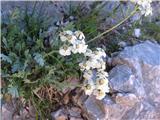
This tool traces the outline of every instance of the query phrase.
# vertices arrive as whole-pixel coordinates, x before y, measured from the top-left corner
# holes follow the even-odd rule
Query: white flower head
[[[101,63],[101,67],[100,71],[107,69],[106,68],[106,64],[103,60]]]
[[[152,0],[131,0],[131,2],[133,2],[139,5],[139,10],[140,10],[142,15],[149,16],[147,15],[152,15],[152,9],[151,4]]]
[[[134,34],[136,37],[140,37],[141,33],[141,29],[137,28],[135,29],[134,30]]]
[[[91,49],[87,49],[85,53],[83,54],[86,56],[90,57],[94,54],[93,53]]]
[[[73,48],[66,45],[64,45],[59,49],[59,53],[63,56],[67,56],[71,55],[71,49]]]
[[[84,34],[82,33],[84,32],[79,31],[75,31],[74,34],[77,38],[79,40],[84,40],[85,38]]]
[[[86,84],[82,87],[86,95],[91,95],[92,94],[94,89],[95,89],[95,87],[93,83],[88,83]]]
[[[97,48],[97,50],[93,51],[93,53],[92,57],[94,57],[96,59],[100,59],[104,57],[106,57],[106,55],[105,51],[101,48]]]
[[[85,53],[87,49],[88,45],[87,45],[83,43],[78,41],[78,43],[77,41],[74,45],[73,43],[73,47],[72,51],[74,54],[79,53]]]
[[[73,32],[69,30],[68,31],[64,31],[59,34],[61,42],[62,41],[63,42],[68,40],[68,37],[72,36]]]
[[[101,68],[101,63],[96,59],[90,58],[92,59],[87,60],[90,61],[92,68],[95,69],[96,68],[97,69]]]
[[[80,63],[79,64],[81,71],[88,70],[90,69],[91,65],[88,61],[84,61]]]
[[[147,15],[152,15],[152,8],[150,4],[145,5],[141,6],[140,5],[139,10],[140,10],[142,15],[149,16]]]
[[[62,42],[68,41],[69,43],[74,44],[75,43],[77,39],[73,34],[73,32],[68,30],[68,31],[61,32],[60,34],[60,38]]]
[[[99,86],[104,86],[108,85],[108,79],[106,78],[100,78],[96,79],[96,85]]]
[[[108,76],[108,72],[106,72],[102,70],[101,71],[97,71],[97,77],[102,78],[107,78]]]
[[[96,86],[96,89],[101,89],[103,92],[108,93],[109,93],[110,89],[108,85],[104,85],[106,86]]]
[[[109,92],[109,88],[108,81],[109,83],[108,78],[97,78],[96,81],[96,88],[99,89],[103,90],[103,91],[108,93]]]
[[[69,34],[67,41],[72,44],[75,44],[77,39],[76,38],[76,37],[72,35],[70,36]]]
[[[93,71],[91,70],[87,70],[89,71],[84,71],[83,78],[86,80],[91,80],[93,76]]]
[[[97,62],[97,71],[102,71],[106,69],[106,64],[103,59],[98,59]]]
[[[144,7],[151,3],[153,1],[151,0],[135,0],[137,4],[138,4]]]
[[[96,99],[101,100],[106,96],[106,92],[101,89],[95,89],[93,93],[96,97]]]

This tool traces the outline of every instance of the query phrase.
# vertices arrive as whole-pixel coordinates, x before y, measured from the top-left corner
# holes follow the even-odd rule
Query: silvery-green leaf
[[[0,56],[0,57],[2,60],[7,62],[11,64],[12,62],[12,60],[7,56],[1,53]]]
[[[38,64],[41,66],[44,66],[44,60],[41,54],[37,53],[32,54],[34,55],[34,59],[37,63]]]
[[[8,89],[8,94],[9,92],[12,96],[13,97],[19,97],[18,88],[17,86],[10,86]]]
[[[15,61],[11,68],[12,72],[20,71],[23,70],[23,65],[17,58],[16,63]]]
[[[2,40],[3,43],[6,48],[8,48],[8,46],[7,41],[5,37],[3,37]]]

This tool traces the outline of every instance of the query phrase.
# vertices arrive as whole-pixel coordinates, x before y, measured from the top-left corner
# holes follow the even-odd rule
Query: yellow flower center
[[[102,90],[98,89],[97,92],[98,90],[98,96],[100,96],[104,94]]]
[[[76,34],[75,34],[78,39],[82,33],[79,31],[77,31]]]
[[[87,64],[85,63],[82,64],[84,65],[82,66],[87,67]]]
[[[85,86],[87,90],[90,90],[91,89],[91,85],[88,84]]]
[[[102,79],[100,79],[99,82],[100,85],[102,85],[106,82]]]
[[[72,35],[66,35],[66,36],[69,42],[70,41],[72,40]]]
[[[94,51],[94,54],[97,55],[98,55],[99,52],[98,51]]]
[[[80,47],[79,43],[77,46],[76,44],[76,48],[80,48]]]
[[[67,46],[63,46],[63,48],[65,51],[69,48]]]

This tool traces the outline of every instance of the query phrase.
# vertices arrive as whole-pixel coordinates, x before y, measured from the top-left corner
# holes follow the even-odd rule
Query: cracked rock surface
[[[95,100],[95,98],[91,96],[88,99],[85,103],[86,110],[88,111],[90,115],[92,120],[159,120],[160,118],[160,45],[149,41],[145,41],[145,42],[132,46],[125,47],[118,55],[112,58],[112,65],[116,66],[109,72],[110,79],[111,95],[107,95],[102,101]],[[91,107],[90,103],[95,103]],[[90,108],[92,107],[93,109]]]

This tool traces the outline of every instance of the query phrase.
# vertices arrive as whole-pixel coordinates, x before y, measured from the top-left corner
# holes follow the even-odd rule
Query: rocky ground
[[[119,52],[116,56],[112,57],[111,63],[114,67],[109,73],[110,78],[109,79],[112,92],[105,97],[102,101],[96,100],[94,96],[90,96],[87,100],[84,101],[83,106],[89,116],[90,120],[160,120],[160,90],[159,92],[160,84],[160,53],[160,45],[149,41],[144,42],[133,46],[125,47],[123,51]],[[53,116],[55,119],[59,117],[64,117],[63,109],[59,109],[61,110],[56,111]]]
[[[72,107],[67,108],[62,106],[61,108],[56,111],[51,113],[52,119],[60,120],[64,120],[69,118],[72,120],[80,120],[84,119],[97,120],[137,120],[160,120],[160,90],[159,92],[160,84],[160,45],[156,43],[147,41],[141,43],[134,46],[130,46],[126,47],[120,52],[116,55],[106,61],[113,66],[114,66],[109,73],[109,78],[111,90],[111,93],[107,95],[102,101],[96,100],[94,96],[90,96],[87,98],[82,93],[80,97],[78,94],[74,97],[75,101],[74,102],[80,106]],[[13,110],[7,108],[4,104],[2,107],[2,115],[7,115],[7,118],[3,118],[3,120],[7,120],[12,113]]]
[[[109,96],[108,94],[103,101],[98,101],[93,98],[94,97],[89,97],[85,103],[85,105],[92,118],[92,119],[113,120],[149,120],[159,120],[160,118],[160,94],[159,90],[160,86],[159,87],[160,79],[160,53],[160,45],[157,45],[159,44],[148,41],[141,43],[134,46],[129,47],[125,47],[124,51],[119,52],[116,56],[112,58],[112,65],[115,66],[109,73],[110,79],[109,78],[110,84],[111,89],[112,87],[112,92]]]

